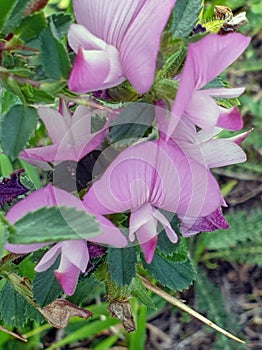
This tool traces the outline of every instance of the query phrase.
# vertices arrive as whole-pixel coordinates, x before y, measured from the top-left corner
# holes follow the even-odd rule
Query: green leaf
[[[0,107],[0,116],[1,116],[7,113],[14,104],[19,104],[20,100],[17,96],[10,92],[0,86],[0,102],[1,100]]]
[[[174,291],[181,291],[186,288],[191,284],[195,277],[195,273],[194,269],[190,260],[188,259],[182,262],[178,262],[175,258],[175,256],[169,257],[164,256],[158,252],[155,252],[152,262],[148,264],[142,259],[143,266],[158,282]]]
[[[90,276],[80,277],[76,290],[73,296],[72,296],[68,299],[75,304],[80,305],[81,305],[87,301],[92,299],[103,291],[103,287],[104,287],[102,282],[97,280],[93,275]]]
[[[35,13],[23,19],[23,20],[19,27],[16,29],[15,34],[26,43],[38,37],[39,35],[46,26],[47,24],[44,14],[41,12],[37,13]]]
[[[84,339],[89,338],[96,335],[105,329],[106,329],[119,323],[119,321],[115,319],[111,318],[107,318],[106,320],[99,320],[88,324],[83,327],[79,328],[73,332],[71,332],[56,342],[52,343],[52,345],[45,349],[48,350],[53,350],[65,345],[72,343],[76,341]]]
[[[38,115],[36,109],[32,107],[20,105],[15,105],[9,110],[3,118],[2,122],[1,139],[1,145],[5,153],[10,156],[13,161],[25,146],[37,123],[38,119]]]
[[[136,330],[127,334],[128,345],[128,349],[131,350],[140,350],[145,349],[146,333],[146,308],[143,304],[138,307],[136,321]]]
[[[7,176],[13,171],[13,167],[11,162],[8,157],[4,154],[0,154],[0,172],[1,176]]]
[[[57,38],[60,39],[65,35],[67,34],[69,27],[70,24],[72,20],[70,15],[68,14],[62,13],[58,13],[50,16],[48,18],[51,28],[52,26],[52,31],[56,30],[55,31]]]
[[[176,257],[175,258],[177,262],[182,262],[188,259],[188,251],[187,246],[185,242],[185,239],[182,237],[179,238],[179,242],[175,244],[171,242],[170,241],[166,235],[166,233],[162,231],[158,236],[157,247],[157,248],[163,255]]]
[[[45,207],[29,213],[15,223],[14,227],[15,229],[15,234],[10,235],[9,240],[10,243],[19,244],[39,243],[48,242],[58,242],[62,240],[86,239],[92,237],[93,237],[100,233],[98,222],[96,221],[94,216],[88,214],[84,211],[76,210],[75,208],[61,207],[51,207],[47,208]]]
[[[27,187],[30,188],[30,190],[37,189],[41,188],[41,183],[40,178],[35,167],[32,166],[24,161],[20,159],[19,158],[19,163],[20,163],[22,168],[24,169],[26,174],[28,177],[30,185],[29,187],[28,186],[24,184]]]
[[[57,39],[50,28],[45,28],[42,32],[40,36],[41,46],[41,51],[39,57],[39,61],[43,68],[44,72],[48,78],[53,79],[51,80],[67,79],[70,71],[70,63],[67,51],[65,47],[62,42]]]
[[[179,38],[183,38],[189,35],[198,19],[198,17],[202,7],[202,0],[177,0],[175,5],[173,19],[171,27],[171,31],[174,37]]]
[[[154,117],[154,106],[149,104],[141,103],[133,103],[124,108],[124,109],[111,124],[110,136],[112,143],[118,142],[119,147],[132,144],[139,139],[144,136],[145,132],[151,127]]]
[[[29,84],[22,84],[20,88],[27,103],[30,104],[34,104],[38,103],[47,104],[53,103],[55,98],[54,97],[52,94],[46,91],[36,88]]]
[[[230,227],[227,231],[223,230],[218,230],[207,235],[205,241],[206,248],[213,250],[219,251],[222,249],[231,249],[239,245],[240,243],[245,244],[245,242],[252,242],[253,240],[253,245],[256,245],[261,239],[261,230],[262,214],[262,210],[258,209],[252,209],[247,216],[247,212],[243,210],[239,211],[235,211],[233,214],[225,215],[225,219],[227,220],[230,225]]]
[[[131,294],[141,302],[149,309],[155,310],[157,309],[155,305],[152,300],[152,297],[144,286],[140,279],[137,277],[134,277],[130,286],[130,290]]]
[[[1,0],[0,4],[1,10],[1,16],[2,14],[2,6],[4,6],[4,10],[6,14],[4,21],[4,23],[1,31],[5,34],[11,33],[15,31],[15,30],[20,24],[24,16],[24,12],[27,7],[27,5],[33,0],[20,0],[14,1],[10,0],[10,3],[12,3],[12,6],[7,6],[3,3],[9,2],[9,0]]]
[[[26,300],[13,288],[11,284],[7,281],[2,289],[0,293],[0,310],[1,316],[5,324],[12,326],[18,327],[22,327],[25,323],[27,321],[27,317],[25,316]]]
[[[136,265],[136,247],[130,247],[128,248],[108,248],[107,253],[107,259],[108,269],[110,277],[115,284],[119,286],[129,285],[133,277],[135,276],[136,272],[135,263]]]
[[[114,344],[115,344],[119,337],[117,333],[116,335],[113,335],[101,341],[96,345],[94,346],[93,350],[100,350],[111,349]]]
[[[35,278],[33,281],[32,286],[33,296],[35,300],[40,307],[43,307],[47,305],[53,301],[58,297],[61,296],[62,292],[61,288],[58,283],[55,277],[53,272],[58,266],[58,258],[57,260],[50,268],[45,271],[40,273],[36,273]]]
[[[7,20],[8,15],[12,10],[12,9],[17,1],[18,0],[1,0],[0,3],[1,10],[0,23],[0,31]]]

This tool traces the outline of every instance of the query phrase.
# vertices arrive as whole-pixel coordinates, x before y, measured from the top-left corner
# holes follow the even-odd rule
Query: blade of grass
[[[45,350],[53,350],[76,341],[94,336],[101,332],[101,331],[119,323],[119,321],[115,319],[109,318],[105,320],[100,320],[93,322],[90,323],[85,326],[80,328],[66,336],[62,339],[54,343]]]

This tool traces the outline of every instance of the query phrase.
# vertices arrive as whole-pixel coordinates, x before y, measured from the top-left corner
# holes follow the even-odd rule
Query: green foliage
[[[1,290],[0,295],[0,313],[3,320],[5,324],[17,327],[23,327],[26,322],[28,318],[26,311],[26,305],[28,304],[26,300],[13,288],[11,284],[7,281],[4,286]]]
[[[4,34],[7,34],[12,32],[18,27],[22,20],[24,16],[24,12],[31,0],[11,0],[7,1],[5,0],[1,0],[0,4],[1,8],[1,18],[0,22],[1,30]],[[3,8],[3,13],[2,11]]]
[[[173,37],[179,38],[183,38],[188,36],[192,30],[194,25],[197,21],[200,12],[202,7],[202,0],[177,0],[175,5],[173,17],[172,21],[171,30]]]
[[[1,100],[0,107],[0,116],[1,120],[2,118],[14,104],[19,104],[20,100],[17,96],[10,92],[5,89],[0,85],[0,102]]]
[[[136,272],[135,263],[136,265],[136,251],[135,247],[131,247],[127,248],[121,248],[123,249],[115,248],[107,248],[107,261],[108,269],[110,276],[111,280],[118,286],[129,285],[133,277],[135,276]]]
[[[56,261],[50,268],[43,272],[37,273],[36,272],[35,277],[32,284],[32,289],[34,298],[37,303],[40,307],[44,307],[52,302],[62,294],[62,291],[55,277],[53,272],[58,266],[58,261]]]
[[[154,116],[153,111],[153,106],[148,104],[142,103],[132,103],[125,108],[114,120],[111,124],[110,136],[112,144],[113,143],[117,142],[119,148],[121,147],[129,145],[133,143],[142,137],[151,125],[153,121]]]
[[[40,36],[41,47],[41,51],[39,57],[39,61],[42,66],[44,72],[49,79],[56,80],[65,79],[68,77],[70,70],[70,64],[68,54],[66,49],[62,42],[57,38],[53,30],[49,28],[45,28],[42,32]],[[52,52],[52,55],[49,53]]]
[[[100,320],[92,322],[84,326],[80,327],[73,332],[71,332],[65,336],[61,339],[55,342],[50,346],[45,349],[47,350],[52,350],[57,349],[57,348],[71,343],[77,341],[87,338],[90,338],[95,335],[106,329],[119,323],[120,322],[115,319],[111,318],[108,318],[104,320]]]
[[[5,153],[9,156],[14,160],[22,149],[24,148],[29,138],[36,126],[38,119],[38,115],[35,108],[28,106],[19,105],[15,105],[7,112],[3,118],[2,123],[1,142],[1,146]]]
[[[53,207],[47,208],[45,207],[29,213],[15,223],[14,227],[15,229],[15,234],[9,236],[9,243],[20,244],[38,243],[49,242],[57,242],[62,240],[75,239],[86,239],[95,236],[100,233],[98,223],[93,216],[88,214],[84,211],[79,211],[74,208],[62,207]]]
[[[47,24],[46,18],[42,12],[38,12],[31,15],[23,19],[23,20],[20,25],[16,30],[15,32],[18,37],[25,43],[29,42],[38,37],[39,35],[46,26]]]
[[[140,305],[136,302],[134,302],[133,313],[135,317],[136,323],[136,329],[135,331],[130,333],[126,335],[129,350],[142,350],[145,348],[146,334],[146,306],[144,305]],[[134,311],[135,308],[135,313]]]
[[[152,300],[151,296],[147,290],[144,286],[139,277],[135,277],[135,279],[134,277],[130,286],[130,292],[132,295],[134,297],[138,299],[144,305],[149,309],[155,310],[157,308]]]
[[[143,265],[147,272],[153,276],[158,282],[174,291],[181,291],[189,286],[195,278],[195,272],[190,260],[188,259],[181,262],[179,256],[177,260],[176,254],[169,256],[165,256],[159,252],[155,252],[152,262],[148,264],[142,259]]]
[[[96,296],[100,295],[104,290],[104,286],[102,282],[97,280],[93,275],[89,275],[91,276],[86,276],[80,277],[76,290],[73,296],[72,296],[68,299],[75,304],[80,305],[82,305],[91,300]]]
[[[246,211],[238,211],[225,216],[226,220],[230,223],[230,227],[227,231],[221,230],[206,235],[202,244],[211,251],[205,253],[202,257],[203,260],[208,260],[218,258],[230,261],[234,261],[242,263],[262,265],[262,247],[261,234],[262,210],[251,210],[247,216]]]

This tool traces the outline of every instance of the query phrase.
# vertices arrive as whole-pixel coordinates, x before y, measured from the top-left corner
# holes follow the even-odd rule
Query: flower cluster
[[[27,213],[41,207],[62,206],[76,208],[95,215],[100,227],[101,234],[89,240],[90,242],[122,248],[133,242],[138,242],[147,263],[152,261],[157,244],[158,233],[164,229],[171,243],[178,242],[178,232],[170,223],[173,216],[178,217],[180,234],[188,236],[202,231],[206,232],[229,227],[222,214],[221,207],[226,205],[218,184],[209,169],[246,161],[246,157],[239,145],[247,136],[248,131],[231,138],[218,138],[219,133],[224,129],[238,132],[242,127],[242,119],[236,107],[226,109],[218,102],[222,99],[239,97],[245,88],[213,87],[209,84],[245,50],[249,43],[249,38],[237,33],[231,33],[226,35],[206,34],[199,40],[188,44],[188,50],[182,70],[170,80],[178,83],[175,100],[170,102],[160,100],[156,94],[152,111],[154,122],[149,126],[157,129],[158,137],[154,140],[144,137],[114,154],[113,158],[92,182],[81,200],[64,190],[52,185],[47,186],[30,194],[10,209],[5,217],[13,224]],[[76,55],[67,86],[76,93],[87,93],[114,87],[127,80],[138,94],[137,103],[146,103],[141,94],[148,94],[153,85],[161,36],[176,0],[121,0],[117,1],[95,0],[72,0],[77,24],[71,24],[68,35],[68,43]],[[111,123],[119,114],[118,110],[107,112],[80,105],[73,111],[62,101],[58,111],[48,107],[40,107],[38,111],[53,144],[46,146],[26,149],[21,152],[20,158],[34,165],[50,170],[50,162],[55,166],[64,161],[78,162],[97,148],[103,153]],[[43,271],[52,265],[57,256],[61,254],[60,266],[54,273],[65,293],[73,295],[80,271],[85,272],[90,256],[86,239],[57,242],[47,251],[36,267],[36,271]],[[8,243],[5,248],[14,253],[28,253],[53,243],[49,242],[44,244],[16,245]],[[129,223],[126,235],[108,219],[116,213],[125,213]],[[92,119],[104,118],[103,127],[92,129]]]

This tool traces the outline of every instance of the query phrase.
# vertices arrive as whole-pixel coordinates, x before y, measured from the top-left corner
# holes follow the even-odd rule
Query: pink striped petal
[[[147,92],[150,88],[153,82],[156,64],[156,60],[160,42],[161,35],[170,15],[171,11],[175,4],[175,0],[162,0],[161,2],[157,0],[153,0],[149,1],[146,1],[138,15],[134,20],[132,24],[128,29],[120,48],[120,53],[121,61],[125,75],[137,92],[141,94]]]
[[[108,88],[119,84],[125,80],[122,70],[117,49],[112,46],[107,45],[103,51],[94,50],[86,51],[88,50],[79,49],[75,59],[71,73],[68,82],[68,86],[70,90],[80,93]]]

